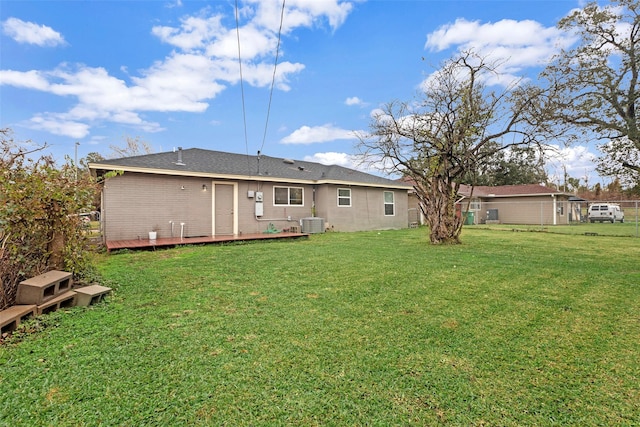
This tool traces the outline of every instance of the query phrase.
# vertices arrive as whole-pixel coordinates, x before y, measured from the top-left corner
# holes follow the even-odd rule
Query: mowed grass
[[[115,289],[107,302],[89,308],[53,313],[45,330],[0,348],[0,424],[15,426],[55,425],[122,426],[163,425],[290,426],[491,425],[500,426],[545,425],[640,425],[640,239],[504,232],[465,228],[462,246],[430,246],[425,228],[410,230],[313,235],[307,240],[178,248],[153,252],[130,252],[106,256],[100,261],[105,284]]]
[[[623,223],[618,222],[614,224],[608,223],[573,223],[569,225],[535,225],[513,224],[481,224],[464,226],[466,228],[472,228],[505,231],[527,231],[546,232],[556,234],[591,235],[618,237],[640,237],[640,223],[634,218],[629,218]]]

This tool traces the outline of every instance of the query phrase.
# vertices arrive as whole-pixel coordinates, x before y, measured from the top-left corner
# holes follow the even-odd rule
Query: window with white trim
[[[303,197],[303,188],[299,187],[274,187],[274,205],[287,206],[303,206],[304,202]]]
[[[337,191],[337,202],[339,207],[351,207],[351,189],[349,188],[338,188]]]
[[[395,214],[394,192],[390,191],[385,191],[384,194],[384,215],[387,216],[394,216]]]

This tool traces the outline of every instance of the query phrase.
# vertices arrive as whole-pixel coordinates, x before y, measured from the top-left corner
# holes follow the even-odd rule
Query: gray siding
[[[184,237],[209,236],[213,234],[214,216],[212,195],[216,184],[236,184],[237,209],[233,213],[237,221],[237,233],[263,233],[272,223],[278,230],[300,225],[300,219],[312,216],[312,209],[315,199],[316,211],[315,216],[324,218],[327,226],[337,231],[354,231],[402,228],[408,227],[408,190],[388,189],[394,193],[395,207],[394,215],[387,217],[384,213],[383,188],[351,187],[352,207],[338,207],[337,189],[346,187],[335,185],[308,185],[265,182],[211,180],[207,178],[170,176],[127,172],[122,175],[107,179],[104,184],[102,213],[104,238],[108,240],[148,239],[148,232],[157,226],[158,238],[172,236],[170,221],[173,222],[173,237],[180,237],[181,223],[184,223]],[[297,187],[303,188],[303,206],[274,205],[274,186]],[[261,191],[264,196],[262,217],[256,217],[256,204],[255,193]],[[251,190],[255,197],[248,197]]]
[[[184,223],[184,237],[211,235],[212,202],[210,180],[186,177],[178,177],[131,173],[108,179],[104,185],[104,200],[102,208],[102,218],[104,222],[105,239],[118,240],[142,238],[147,239],[152,228],[157,227],[159,237],[171,237],[171,220],[174,224],[174,236],[180,236],[180,223]],[[207,191],[202,190],[202,184],[207,185]]]
[[[243,181],[238,184],[239,232],[246,233],[260,233],[265,231],[271,222],[276,228],[281,229],[299,225],[299,219],[311,216],[312,212],[313,187],[308,185],[291,184],[291,185],[281,183],[263,182],[259,183]],[[278,206],[274,205],[273,195],[275,186],[292,187],[299,187],[303,188],[303,200],[304,204],[301,206]],[[264,197],[263,202],[264,211],[261,217],[255,217],[256,207],[255,192],[262,192]],[[254,197],[248,197],[248,191],[254,191]]]
[[[337,231],[353,231],[408,228],[408,190],[386,189],[363,187],[352,187],[336,185],[326,185],[318,188],[316,192],[317,216],[324,218],[328,228]],[[385,215],[383,195],[384,191],[390,191],[394,193],[395,208],[392,216]],[[351,207],[338,206],[338,188],[351,188]]]

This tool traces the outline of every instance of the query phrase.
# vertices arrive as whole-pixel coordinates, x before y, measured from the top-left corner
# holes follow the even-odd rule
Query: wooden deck
[[[307,238],[310,234],[302,233],[279,232],[279,233],[246,234],[238,235],[228,235],[178,238],[159,238],[155,240],[144,239],[134,240],[128,240],[106,241],[106,247],[108,252],[121,249],[152,249],[164,247],[171,247],[183,245],[198,244],[210,244],[240,241],[265,240],[274,239],[290,239]]]

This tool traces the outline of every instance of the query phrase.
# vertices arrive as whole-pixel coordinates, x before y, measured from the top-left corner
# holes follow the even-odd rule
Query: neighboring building
[[[98,177],[112,171],[121,171],[104,181],[101,208],[104,240],[146,239],[149,231],[157,230],[159,237],[186,237],[247,234],[265,232],[271,223],[277,229],[291,228],[312,217],[318,218],[308,224],[321,223],[321,230],[352,231],[404,228],[408,227],[408,193],[411,185],[338,166],[263,156],[254,156],[198,149],[180,149],[174,152],[158,153],[90,163],[89,167]]]
[[[475,186],[461,185],[456,202],[456,209],[459,216],[464,214],[465,225],[492,223],[542,225],[558,225],[584,221],[583,210],[586,206],[585,200],[568,193],[560,191],[537,184],[528,184],[524,185],[488,186]],[[409,223],[426,224],[419,201],[415,194],[415,190],[411,190],[409,196]],[[411,179],[404,178],[404,182],[411,183]]]
[[[576,198],[573,194],[560,191],[537,184],[528,184],[524,185],[488,186],[478,186],[474,187],[462,185],[459,191],[460,198],[459,203],[461,212],[467,212],[466,224],[493,223],[543,225],[560,225],[582,220],[581,207],[583,199]]]

